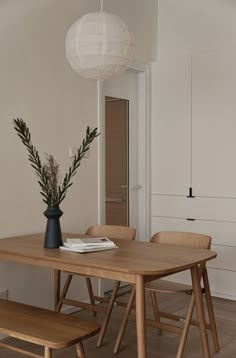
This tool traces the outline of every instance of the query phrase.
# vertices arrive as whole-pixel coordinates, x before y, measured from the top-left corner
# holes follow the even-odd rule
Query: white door
[[[170,57],[162,57],[159,61],[152,64],[152,150],[152,191],[153,195],[189,195],[189,189],[191,186],[191,58],[187,56],[174,56]]]
[[[193,135],[192,133],[193,143],[192,149],[193,161],[192,173],[193,181],[193,195],[200,196],[236,198],[236,172],[235,159],[236,143],[235,139],[236,127],[235,112],[236,114],[236,102],[235,98],[236,88],[236,71],[235,67],[236,59],[236,49],[229,49],[229,50],[209,52],[193,56],[193,69],[192,76],[193,92],[192,107]]]
[[[109,81],[104,82],[103,87],[103,91],[104,101],[105,103],[105,97],[109,97],[126,100],[128,103],[128,134],[129,139],[128,141],[129,145],[128,154],[129,152],[128,169],[129,185],[128,189],[129,211],[129,226],[135,227],[137,230],[137,240],[138,238],[138,192],[140,188],[138,180],[138,73],[130,70],[128,70],[119,77]]]

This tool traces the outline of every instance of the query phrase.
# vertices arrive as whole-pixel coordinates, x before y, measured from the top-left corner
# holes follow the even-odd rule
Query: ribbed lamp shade
[[[93,12],[85,15],[75,22],[70,28],[66,37],[66,56],[72,68],[83,77],[90,79],[101,80],[105,80],[113,78],[117,76],[126,70],[133,58],[135,48],[127,27],[122,20],[118,16],[104,12]]]

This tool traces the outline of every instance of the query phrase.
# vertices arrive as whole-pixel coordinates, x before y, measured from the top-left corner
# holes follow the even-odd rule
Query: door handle
[[[118,203],[124,202],[123,201],[123,199],[119,198],[107,198],[106,197],[105,202]]]
[[[131,186],[131,190],[138,190],[142,188],[142,186],[138,184],[134,185],[132,188]]]

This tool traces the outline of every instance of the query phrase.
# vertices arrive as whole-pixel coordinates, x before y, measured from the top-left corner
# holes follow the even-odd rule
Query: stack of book
[[[116,244],[112,241],[106,237],[95,237],[91,238],[67,238],[64,243],[60,248],[60,249],[70,251],[81,253],[85,253],[90,252],[107,250],[117,248]]]

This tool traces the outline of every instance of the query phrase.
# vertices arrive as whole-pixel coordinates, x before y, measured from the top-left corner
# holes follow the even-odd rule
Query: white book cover
[[[85,253],[101,251],[109,250],[117,248],[118,246],[114,245],[116,246],[105,247],[103,246],[97,247],[99,246],[94,247],[90,246],[86,247],[73,247],[60,246],[61,251],[62,250],[74,252],[81,253]]]
[[[64,246],[68,248],[89,248],[102,247],[116,247],[116,246],[113,241],[112,241],[106,237],[90,237],[92,238],[87,237],[84,238],[67,238],[65,242],[64,241]]]

